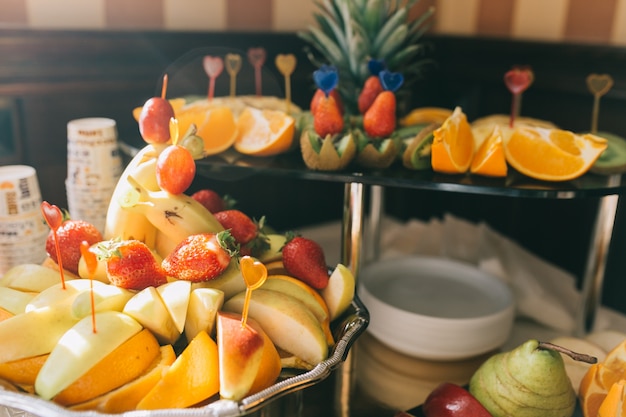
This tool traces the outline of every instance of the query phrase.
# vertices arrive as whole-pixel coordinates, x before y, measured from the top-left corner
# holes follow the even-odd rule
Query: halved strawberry
[[[90,246],[104,239],[98,229],[91,223],[81,220],[75,220],[69,219],[64,221],[57,230],[57,238],[60,249],[62,265],[64,269],[78,275],[78,266],[81,255],[80,248],[81,242],[86,241]],[[58,260],[55,243],[54,234],[51,230],[46,238],[45,249],[48,255],[58,264]]]
[[[112,239],[114,240],[104,241],[97,245],[95,249],[99,259],[106,261],[107,267],[107,275],[111,284],[123,288],[133,290],[141,290],[150,286],[156,287],[167,282],[167,276],[160,264],[155,258],[154,254],[146,244],[137,240],[124,240]]]
[[[217,277],[228,267],[232,257],[237,255],[236,244],[229,230],[217,233],[203,233],[191,235],[178,244],[162,262],[162,267],[169,276],[182,280],[187,280],[193,282],[207,281]]]

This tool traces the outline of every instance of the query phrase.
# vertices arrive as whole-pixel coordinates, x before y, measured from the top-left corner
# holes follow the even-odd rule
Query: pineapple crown
[[[355,114],[358,110],[356,99],[365,81],[371,74],[368,64],[371,60],[383,62],[387,70],[404,73],[404,90],[407,94],[409,87],[421,77],[425,65],[431,62],[425,56],[425,46],[419,42],[429,25],[435,9],[431,8],[413,20],[409,15],[410,10],[420,0],[321,0],[316,3],[318,10],[314,15],[317,26],[311,26],[305,31],[300,31],[297,35],[315,49],[307,48],[307,54],[312,63],[318,67],[327,64],[336,67],[341,81],[337,88],[348,111]],[[402,95],[400,90],[397,95]]]

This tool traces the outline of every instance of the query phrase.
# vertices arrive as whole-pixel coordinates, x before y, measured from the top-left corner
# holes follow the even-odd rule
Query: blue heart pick
[[[380,80],[383,87],[386,90],[393,92],[397,91],[403,83],[404,79],[403,75],[401,73],[391,72],[387,70],[382,70],[379,75]]]
[[[313,76],[316,86],[323,91],[327,95],[335,88],[337,87],[339,78],[337,70],[334,66],[322,65],[318,70],[314,71]]]
[[[384,60],[369,59],[368,64],[368,68],[369,72],[373,75],[378,76],[380,72],[386,68],[386,66]]]

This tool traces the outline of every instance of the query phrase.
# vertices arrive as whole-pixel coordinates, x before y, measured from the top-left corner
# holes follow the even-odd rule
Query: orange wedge
[[[5,309],[0,307],[0,322],[14,316],[14,314],[10,312]]]
[[[597,417],[617,417],[626,415],[626,404],[624,401],[624,386],[626,382],[625,380],[621,380],[612,385],[605,399],[599,407]]]
[[[165,345],[160,347],[160,354],[149,369],[145,373],[134,380],[116,389],[89,401],[69,407],[74,411],[96,410],[103,413],[121,413],[134,410],[143,397],[158,383],[162,376],[176,358],[172,345]]]
[[[607,147],[608,143],[606,139],[590,134],[583,135],[560,129],[517,127],[505,145],[505,153],[507,161],[511,166],[523,174],[536,179],[550,181],[567,181],[578,177],[586,173]]]
[[[493,177],[505,177],[507,174],[507,166],[502,136],[499,126],[495,126],[490,136],[481,144],[473,158],[470,168],[470,172],[474,174]]]
[[[469,169],[474,153],[474,137],[466,116],[462,111],[460,107],[456,107],[451,116],[447,118],[443,124],[433,132],[433,141],[431,151],[431,163],[433,170],[437,172],[453,174],[464,173]]]
[[[119,387],[133,380],[142,374],[153,362],[159,355],[160,349],[157,339],[149,330],[144,329],[121,345],[99,362],[86,373],[56,396],[53,401],[63,405],[71,405],[87,401]]]
[[[218,350],[216,344],[205,331],[200,331],[191,341],[164,374],[161,379],[137,405],[137,409],[144,410],[150,410],[166,408],[185,408],[198,403],[216,394],[219,390],[219,379]]]
[[[34,356],[0,364],[0,379],[3,379],[17,385],[22,385],[33,386],[35,382],[38,373],[50,354],[43,354],[45,355]]]
[[[190,106],[192,107],[182,108],[176,116],[178,120],[180,134],[184,135],[193,123],[197,128],[196,134],[204,140],[204,151],[206,155],[214,155],[223,152],[232,146],[237,136],[237,128],[235,118],[231,108],[224,106],[218,106],[209,108],[201,106]]]
[[[237,136],[234,146],[237,151],[243,154],[257,156],[270,156],[279,154],[289,150],[292,145],[295,129],[295,119],[284,112],[276,110],[263,110],[247,107],[239,116],[237,120]]]
[[[604,388],[603,384],[598,376],[599,370],[603,367],[602,363],[597,363],[590,366],[587,372],[581,381],[578,393],[584,417],[596,417],[598,411],[608,392],[608,389]]]

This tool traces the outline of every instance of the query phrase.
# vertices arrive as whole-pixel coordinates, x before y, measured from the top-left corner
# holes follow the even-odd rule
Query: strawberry
[[[322,89],[317,89],[311,101],[310,106],[310,110],[311,114],[315,115],[319,101],[326,95]],[[344,108],[342,100],[338,90],[334,89],[329,93],[334,99],[337,105],[339,110],[342,115],[344,114]]]
[[[344,119],[335,100],[332,95],[328,95],[321,98],[318,103],[314,115],[314,130],[320,137],[325,138],[328,134],[332,135],[340,133],[343,129],[344,125]]]
[[[237,252],[233,249],[235,246],[234,240],[228,231],[216,233],[203,233],[191,235],[178,244],[163,261],[162,265],[167,274],[172,277],[182,280],[187,280],[193,282],[200,282],[210,280],[218,276],[227,268],[231,261],[231,257],[236,256]]]
[[[366,81],[363,88],[360,93],[358,99],[358,108],[360,113],[364,115],[369,108],[370,108],[378,94],[384,91],[380,79],[377,75],[371,75]]]
[[[239,245],[244,245],[254,239],[258,233],[258,225],[248,216],[239,210],[233,209],[229,210],[225,210],[214,214],[215,217],[224,228],[229,230],[232,236]]]
[[[228,196],[222,196],[215,191],[210,189],[201,189],[192,194],[191,197],[198,201],[212,213],[216,213],[227,209],[233,205],[234,201]]]
[[[329,277],[328,268],[326,264],[325,257],[322,247],[315,241],[300,236],[296,236],[288,241],[282,249],[282,256],[283,264],[288,273],[294,277],[299,279],[314,288],[319,289],[323,289],[328,285]]]
[[[64,221],[57,230],[57,235],[61,256],[61,261],[64,269],[78,275],[78,265],[81,257],[80,246],[82,241],[86,241],[90,246],[103,240],[102,235],[94,225],[88,222],[81,220],[73,220],[69,219]],[[48,255],[58,264],[58,260],[54,237],[54,233],[50,231],[47,237],[45,245],[45,249]]]
[[[136,240],[121,240],[115,239],[99,243],[95,249],[99,259],[106,261],[107,275],[111,284],[123,288],[131,290],[141,290],[151,286],[157,287],[167,282],[167,276],[165,272],[149,247],[143,242]]]
[[[377,138],[384,138],[388,137],[394,132],[396,125],[396,98],[394,93],[390,91],[382,91],[376,98],[370,107],[364,115],[363,120],[363,126],[365,131],[370,137]]]

